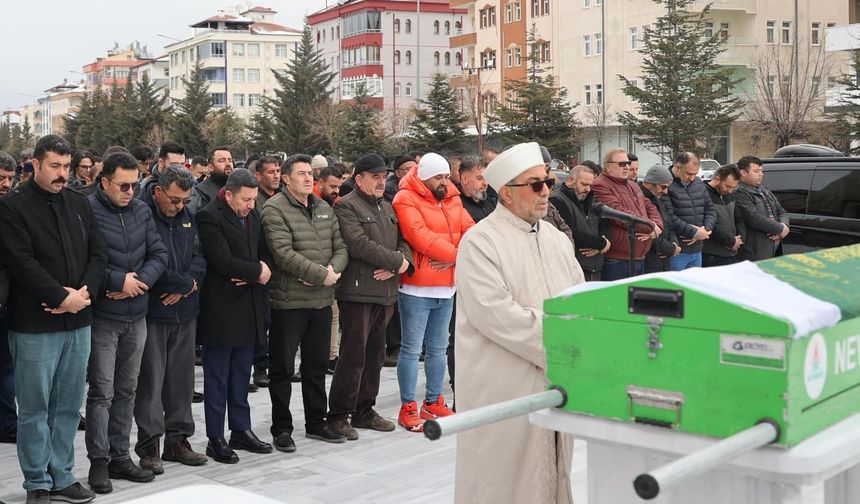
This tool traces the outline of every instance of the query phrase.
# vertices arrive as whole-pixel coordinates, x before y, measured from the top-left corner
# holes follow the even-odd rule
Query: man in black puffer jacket
[[[668,209],[671,216],[671,225],[681,242],[681,253],[670,258],[670,270],[678,271],[693,267],[701,267],[703,242],[709,238],[716,221],[717,215],[703,181],[698,176],[700,162],[694,153],[684,152],[677,156],[673,168],[674,179],[668,190],[670,204]]]
[[[132,196],[139,186],[137,160],[128,153],[118,152],[105,158],[101,181],[89,201],[108,248],[107,272],[102,287],[103,296],[97,299],[93,307],[92,349],[88,366],[89,385],[86,412],[87,421],[86,446],[91,465],[89,475],[89,486],[98,494],[112,491],[111,478],[142,482],[153,481],[153,471],[142,469],[131,460],[129,453],[129,441],[138,375],[146,337],[145,317],[148,306],[148,292],[165,270],[168,263],[168,252],[157,231],[149,206]]]
[[[195,336],[199,309],[199,289],[206,273],[206,262],[199,248],[197,228],[193,213],[185,206],[188,202],[194,181],[193,175],[185,167],[168,165],[162,168],[156,181],[145,186],[139,198],[150,206],[156,228],[169,252],[167,270],[150,290],[149,308],[146,317],[147,335],[139,375],[134,414],[138,429],[136,452],[140,457],[141,466],[159,475],[163,470],[162,457],[159,451],[159,439],[165,437],[163,459],[197,467],[207,462],[205,455],[193,452],[187,439],[194,434],[195,426],[191,409],[194,381]]]

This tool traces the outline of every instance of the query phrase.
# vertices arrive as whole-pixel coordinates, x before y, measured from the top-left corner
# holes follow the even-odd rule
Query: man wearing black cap
[[[662,233],[653,240],[650,248],[645,257],[645,274],[670,270],[669,258],[677,256],[681,251],[678,238],[671,226],[666,226]],[[672,174],[668,169],[656,164],[648,170],[640,186],[644,195],[658,210],[663,222],[671,222],[671,217],[668,212],[665,196],[673,179]]]
[[[340,355],[330,389],[328,421],[331,430],[343,434],[349,439],[357,439],[358,435],[353,427],[364,428],[380,431],[394,431],[394,423],[381,417],[373,408],[379,388],[381,370],[385,359],[386,327],[393,315],[400,275],[410,267],[412,256],[410,248],[399,232],[396,216],[392,205],[383,198],[388,168],[382,158],[375,154],[368,154],[356,160],[354,176],[356,190],[343,197],[334,207],[349,254],[349,262],[336,289],[336,293],[343,325]],[[351,426],[347,421],[351,415]]]
[[[417,165],[415,158],[407,155],[403,155],[396,157],[392,164],[393,172],[389,175],[385,186],[384,199],[390,203],[399,189],[400,180],[408,173],[411,168]]]

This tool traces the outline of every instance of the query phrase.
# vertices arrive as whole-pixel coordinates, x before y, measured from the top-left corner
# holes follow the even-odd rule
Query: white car
[[[700,159],[700,169],[698,175],[703,181],[708,181],[712,178],[714,173],[721,165],[719,162],[713,159]]]

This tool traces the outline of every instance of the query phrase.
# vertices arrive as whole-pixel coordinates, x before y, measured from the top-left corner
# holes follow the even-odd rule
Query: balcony
[[[456,48],[472,46],[476,45],[477,38],[477,34],[474,32],[470,33],[460,34],[450,37],[450,48]]]
[[[725,42],[726,50],[716,57],[715,63],[719,65],[730,66],[741,66],[753,68],[753,59],[755,58],[759,48],[759,44],[757,40],[753,38],[729,37]]]
[[[703,10],[710,2],[711,6],[711,11],[740,11],[751,14],[757,13],[757,0],[695,0],[689,9],[694,10]]]
[[[453,88],[469,88],[478,86],[478,77],[476,74],[470,75],[467,72],[462,75],[458,76],[454,76],[450,78],[450,86]]]

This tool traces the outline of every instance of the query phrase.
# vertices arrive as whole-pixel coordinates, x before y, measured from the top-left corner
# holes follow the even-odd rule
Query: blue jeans
[[[9,332],[9,342],[14,364],[15,382],[18,393],[17,453],[25,481],[23,486],[26,491],[38,490],[63,489],[74,483],[76,479],[72,473],[74,462],[74,442],[79,420],[79,411],[84,399],[86,368],[90,352],[91,327],[87,326],[76,330],[50,333],[28,334]]]
[[[630,277],[629,270],[629,261],[605,258],[601,276],[603,281],[611,281],[628,278]],[[643,274],[644,270],[644,260],[634,261],[634,276]]]
[[[701,251],[696,253],[682,253],[676,256],[669,257],[670,271],[680,271],[694,267],[702,267],[702,255]]]
[[[402,329],[401,347],[397,367],[397,373],[401,399],[401,403],[411,402],[415,400],[419,357],[423,345],[425,349],[425,369],[426,385],[425,400],[431,403],[435,402],[442,391],[446,365],[446,354],[448,343],[448,328],[453,309],[453,299],[425,298],[399,293],[398,300]]]

